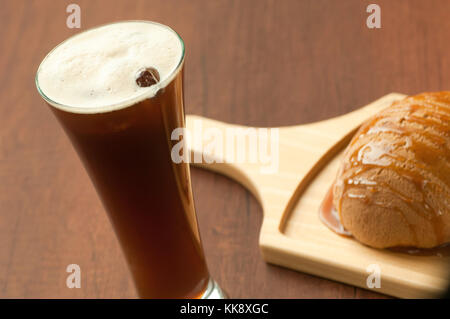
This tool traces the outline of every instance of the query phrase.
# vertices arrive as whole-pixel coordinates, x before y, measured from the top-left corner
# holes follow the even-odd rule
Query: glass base
[[[214,280],[210,279],[207,287],[204,293],[200,298],[201,299],[227,299],[228,297],[222,290]]]

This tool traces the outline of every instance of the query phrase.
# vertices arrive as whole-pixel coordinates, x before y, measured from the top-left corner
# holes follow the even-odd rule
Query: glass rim
[[[82,31],[67,38],[58,44],[50,51],[47,54],[40,63],[35,76],[35,84],[39,93],[44,100],[51,106],[64,111],[72,113],[88,114],[99,113],[105,113],[129,107],[155,95],[158,90],[167,86],[172,81],[182,68],[185,58],[185,45],[183,40],[179,34],[169,26],[157,22],[146,20],[125,20],[121,21],[113,22],[99,25]],[[63,104],[53,100],[44,93],[39,84],[38,76],[42,65],[53,52],[59,47],[68,41],[87,32],[111,25],[125,23],[129,23],[132,22],[139,22],[157,25],[167,29],[175,34],[179,40],[181,45],[181,54],[180,59],[172,72],[162,81],[157,83],[158,87],[156,91],[147,90],[141,94],[129,99],[125,99],[119,103],[108,104],[100,107],[83,107]]]

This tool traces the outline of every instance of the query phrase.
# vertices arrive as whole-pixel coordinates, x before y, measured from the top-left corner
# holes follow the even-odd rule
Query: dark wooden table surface
[[[409,94],[450,88],[449,0],[376,1],[381,7],[382,29],[366,28],[366,6],[373,1],[349,0],[344,1],[324,0],[237,1],[225,0],[99,1],[1,0],[0,9],[0,297],[127,298],[136,296],[125,262],[107,217],[81,164],[65,135],[35,89],[34,75],[41,60],[56,44],[80,30],[66,28],[66,5],[76,2],[81,6],[81,30],[112,21],[128,19],[148,19],[170,25],[184,37],[187,48],[185,95],[187,112],[226,121],[249,125],[270,126],[305,123],[344,114],[392,91]],[[379,298],[383,295],[267,264],[262,260],[258,246],[258,235],[263,213],[258,203],[244,188],[225,177],[193,168],[193,186],[202,236],[211,273],[232,297],[265,298]],[[65,285],[67,264],[80,264],[82,277],[82,289],[68,289]]]

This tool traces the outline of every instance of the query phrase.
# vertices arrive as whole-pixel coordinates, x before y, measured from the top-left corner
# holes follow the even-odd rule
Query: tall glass
[[[139,296],[143,298],[223,298],[223,293],[210,277],[205,260],[198,229],[191,187],[189,165],[183,162],[176,164],[171,160],[171,150],[174,143],[169,136],[175,128],[185,127],[184,117],[183,90],[184,43],[178,35],[183,51],[178,66],[168,78],[167,83],[155,96],[134,100],[108,111],[100,111],[93,113],[84,113],[75,107],[62,105],[48,98],[39,86],[38,74],[36,78],[36,84],[39,92],[49,106],[68,136],[82,161],[104,205],[129,265]]]

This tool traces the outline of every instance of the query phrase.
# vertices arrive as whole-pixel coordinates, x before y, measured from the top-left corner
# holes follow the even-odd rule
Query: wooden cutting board
[[[221,173],[234,179],[252,192],[262,205],[264,215],[260,235],[260,244],[262,255],[267,262],[368,289],[367,282],[368,277],[373,271],[367,271],[368,265],[377,264],[380,270],[381,288],[371,288],[381,293],[404,298],[422,298],[431,297],[441,292],[447,284],[449,257],[427,256],[416,256],[384,250],[375,249],[362,245],[352,238],[341,237],[330,230],[319,220],[318,213],[319,207],[335,177],[343,150],[361,123],[366,119],[382,109],[387,107],[395,100],[402,99],[404,95],[396,93],[391,93],[368,105],[348,114],[327,120],[304,125],[279,127],[279,170],[274,173],[262,173],[261,164],[244,161],[238,163],[218,162],[221,158],[220,153],[208,153],[209,163],[191,163],[194,165]],[[225,123],[188,114],[185,125],[191,133],[202,126],[202,133],[208,128],[215,128],[225,136],[228,128],[249,128],[247,127]],[[192,155],[198,158],[207,152],[204,146],[212,141],[205,137],[203,141],[189,142]],[[224,146],[223,160],[228,155]]]

